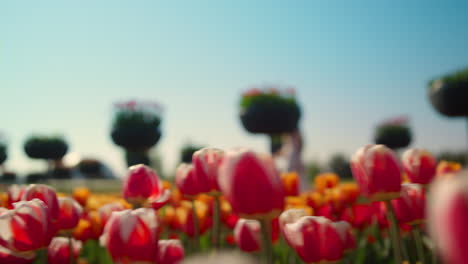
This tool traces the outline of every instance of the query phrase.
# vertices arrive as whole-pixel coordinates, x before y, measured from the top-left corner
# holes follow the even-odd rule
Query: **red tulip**
[[[425,211],[426,201],[425,194],[424,190],[421,185],[415,184],[402,184],[401,197],[398,198],[391,201],[394,208],[396,217],[399,223],[412,224],[419,224],[424,220],[425,216]]]
[[[12,184],[8,189],[7,196],[8,194],[8,208],[11,209],[13,208],[13,203],[20,201],[23,195],[25,190],[28,187],[25,185],[20,185]]]
[[[48,264],[57,264],[70,263],[70,255],[69,242],[69,238],[63,237],[55,237],[51,242],[48,248]],[[75,260],[78,258],[82,247],[82,243],[73,239],[72,240],[73,255]]]
[[[162,190],[162,185],[158,176],[152,169],[145,165],[139,164],[140,165],[131,166],[127,175],[123,183],[123,197],[130,203],[138,207],[146,203],[150,203],[153,208],[158,209],[168,202],[170,195],[170,190]]]
[[[226,198],[231,204],[233,212],[244,218],[273,218],[278,215],[283,210],[284,204],[284,193],[281,180],[272,158],[268,155],[258,154],[246,149],[237,149],[225,153],[225,157],[220,167],[219,176],[219,184],[222,191]]]
[[[234,238],[238,246],[242,251],[251,252],[256,251],[260,249],[261,233],[261,229],[260,222],[256,220],[239,219],[234,229]]]
[[[425,150],[421,149],[410,149],[405,151],[402,157],[402,163],[404,170],[409,178],[411,182],[416,183],[423,184],[427,184],[431,182],[435,175],[436,171],[437,162],[433,155],[429,152]]]
[[[0,235],[0,245],[10,250],[17,251],[33,251],[48,246],[54,234],[54,229],[51,220],[50,212],[42,201],[38,199],[34,199],[30,201],[22,201],[14,204],[14,209],[7,211],[0,215],[0,224],[1,228]]]
[[[401,188],[401,174],[400,167],[393,151],[383,145],[368,145],[361,148],[352,156],[351,163],[351,167],[353,175],[357,182],[363,195],[374,201],[379,201],[388,200],[399,197]]]
[[[175,181],[176,185],[180,192],[184,195],[190,196],[194,196],[200,193],[199,183],[195,177],[194,168],[192,164],[182,163],[177,167],[176,172]]]
[[[280,217],[280,221],[287,243],[296,251],[303,261],[308,262],[314,262],[327,261],[331,262],[338,261],[342,258],[344,251],[353,246],[352,238],[348,237],[353,235],[347,232],[347,227],[343,228],[344,224],[336,224],[324,217],[310,216],[305,216],[297,210],[292,209],[284,212]]]
[[[53,221],[57,220],[59,213],[59,208],[58,201],[56,193],[54,189],[46,185],[40,184],[32,184],[27,187],[23,195],[22,200],[27,201],[32,200],[36,198],[44,202],[50,211],[51,216]]]
[[[57,230],[67,230],[75,228],[77,226],[83,211],[82,207],[74,199],[67,197],[59,197],[59,217],[57,223]]]
[[[344,244],[345,251],[351,250],[355,248],[356,246],[356,240],[353,234],[352,233],[352,228],[350,224],[348,222],[344,221],[333,222],[332,224],[336,230],[339,234]]]
[[[468,172],[464,171],[455,177],[437,181],[431,189],[428,204],[428,219],[429,229],[433,240],[437,245],[446,262],[452,264],[464,264],[468,259],[468,203]]]
[[[153,263],[157,260],[158,232],[159,225],[156,213],[153,209],[147,208],[142,208],[134,210],[126,210],[118,212],[113,212],[111,217],[105,226],[104,231],[100,239],[101,244],[107,248],[113,259],[117,262],[126,260],[135,261],[145,261]]]
[[[387,217],[388,213],[388,209],[385,203],[386,202],[376,201],[371,204],[372,216],[373,214],[372,218],[377,221],[377,223],[380,229],[388,229],[390,225],[390,223]]]
[[[104,205],[98,209],[98,213],[102,226],[105,226],[107,222],[111,216],[112,213],[115,212],[122,211],[126,209],[122,204],[118,202],[113,202],[115,203],[109,203]]]
[[[160,240],[158,243],[158,259],[157,263],[160,264],[177,264],[181,262],[184,258],[184,249],[180,240],[176,239],[172,239],[168,240]]]
[[[344,211],[341,216],[341,220],[343,220],[349,222],[353,227],[361,230],[368,226],[372,224],[372,209],[369,205],[357,204],[347,208]]]
[[[193,154],[192,163],[194,167],[194,172],[196,176],[197,182],[202,193],[219,192],[220,190],[218,183],[218,170],[224,156],[224,151],[214,148],[204,148],[197,151]]]
[[[33,263],[35,257],[35,253],[33,252],[24,252],[26,253],[16,252],[8,249],[4,247],[0,246],[0,263],[5,264],[29,264]]]

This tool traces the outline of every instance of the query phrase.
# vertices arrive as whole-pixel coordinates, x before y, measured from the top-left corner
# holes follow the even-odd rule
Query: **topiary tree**
[[[429,83],[428,95],[431,103],[438,112],[448,117],[468,117],[468,66],[467,68],[431,81]]]
[[[406,147],[411,143],[412,137],[411,130],[408,124],[408,117],[399,117],[397,118],[391,119],[384,122],[377,127],[374,140],[376,144],[382,144],[394,150]]]
[[[7,147],[5,143],[1,142],[0,143],[0,173],[4,172],[3,171],[3,165],[5,161],[6,161],[8,156],[7,155]]]
[[[128,166],[142,163],[143,164],[149,165],[150,161],[148,154],[149,149],[155,145],[159,140],[161,136],[160,124],[161,122],[161,108],[158,104],[150,102],[142,102],[131,101],[127,102],[115,104],[116,110],[111,131],[111,138],[115,144],[124,148]]]
[[[340,176],[342,178],[352,179],[353,178],[351,170],[350,163],[347,157],[341,153],[337,153],[337,154],[332,155],[328,163],[328,166],[331,170],[333,172]]]
[[[192,163],[192,159],[193,153],[201,149],[203,147],[193,145],[191,144],[186,144],[181,150],[181,162],[184,163]]]
[[[301,114],[300,108],[295,98],[295,93],[293,89],[289,89],[285,91],[281,92],[274,88],[267,88],[261,89],[253,88],[243,93],[240,105],[240,118],[243,126],[248,132],[258,134],[267,134],[270,138],[270,149],[273,154],[280,149],[282,144],[281,134],[290,133],[297,130]]]
[[[60,136],[41,136],[35,135],[28,138],[25,142],[24,146],[24,150],[28,157],[35,159],[42,159],[47,161],[48,165],[48,173],[50,177],[52,170],[59,168],[63,158],[68,150],[68,145],[64,139]]]

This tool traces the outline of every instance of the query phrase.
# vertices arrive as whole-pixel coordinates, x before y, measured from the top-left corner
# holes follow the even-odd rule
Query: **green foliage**
[[[116,114],[114,120],[114,128],[120,128],[137,126],[158,127],[161,121],[160,117],[154,113],[149,112],[145,111],[135,111],[124,109],[126,110],[119,110]]]
[[[412,139],[411,130],[407,125],[403,125],[385,124],[377,127],[375,138],[375,144],[382,144],[392,149],[397,149],[407,147],[410,143]]]
[[[41,136],[36,135],[29,137],[26,141],[24,145],[24,149],[26,153],[30,158],[37,159],[41,159],[58,160],[62,159],[65,154],[67,153],[68,149],[68,145],[62,137],[58,136]]]
[[[276,93],[260,93],[262,94],[255,95],[243,96],[240,104],[242,109],[248,108],[249,107],[254,104],[262,104],[266,105],[269,104],[274,105],[281,104],[285,104],[293,106],[297,105],[295,98],[291,96],[289,97]]]
[[[432,87],[435,82],[440,80],[441,81],[450,85],[451,85],[463,82],[468,82],[468,67],[464,68],[464,69],[457,71],[454,73],[443,76],[443,77],[432,80],[429,83],[429,87]]]
[[[1,165],[6,161],[7,157],[7,148],[5,144],[1,143],[0,144],[0,165]]]
[[[321,165],[316,161],[310,161],[306,166],[307,173],[307,177],[309,181],[309,182],[313,182],[314,178],[319,174],[322,172]]]
[[[202,147],[190,144],[186,144],[181,150],[181,162],[186,163],[191,163],[192,161],[192,159],[193,153],[204,147]]]
[[[119,110],[116,114],[114,118],[111,136],[115,144],[132,151],[138,151],[145,150],[153,146],[159,141],[161,134],[159,127],[161,122],[159,115],[150,112],[124,109],[126,110]]]
[[[452,162],[456,162],[462,164],[462,166],[465,166],[467,164],[468,154],[465,152],[453,152],[445,151],[436,156],[439,161],[443,160]]]
[[[352,179],[352,174],[349,160],[345,155],[338,153],[339,154],[334,154],[330,159],[328,165],[332,172],[336,173],[340,178]]]

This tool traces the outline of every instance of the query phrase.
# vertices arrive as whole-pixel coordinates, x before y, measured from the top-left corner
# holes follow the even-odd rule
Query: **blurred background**
[[[243,129],[239,119],[239,104],[242,92],[255,86],[270,85],[294,87],[303,112],[300,127],[304,142],[304,160],[309,171],[342,166],[357,148],[374,141],[375,128],[384,120],[397,116],[408,116],[412,134],[411,147],[424,147],[439,155],[443,152],[462,157],[468,145],[465,119],[447,119],[433,109],[427,97],[429,81],[466,66],[468,59],[467,47],[468,3],[461,1],[432,3],[425,1],[249,1],[119,1],[115,0],[87,1],[5,1],[0,4],[0,130],[7,148],[8,158],[4,164],[5,169],[22,175],[46,169],[45,162],[28,158],[23,147],[29,136],[36,134],[61,135],[69,146],[64,162],[73,166],[83,158],[99,160],[107,166],[108,173],[120,178],[125,173],[126,164],[122,149],[115,145],[110,136],[115,103],[133,99],[152,100],[162,105],[161,139],[149,155],[163,175],[170,176],[180,161],[182,149],[192,145],[225,148],[247,146],[263,152],[269,152],[268,140],[265,136],[252,135]]]

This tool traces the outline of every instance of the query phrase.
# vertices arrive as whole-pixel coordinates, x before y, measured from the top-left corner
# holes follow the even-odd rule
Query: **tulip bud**
[[[51,221],[50,212],[42,201],[38,199],[34,199],[30,201],[22,201],[14,204],[14,209],[6,212],[0,215],[0,224],[1,228],[0,235],[0,245],[10,250],[17,251],[33,251],[48,246],[54,234],[54,229]]]
[[[425,216],[425,212],[426,200],[424,190],[421,185],[415,184],[402,184],[401,197],[398,198],[391,201],[394,208],[396,217],[399,223],[412,224],[419,224],[424,220]]]
[[[126,210],[118,212],[113,212],[104,229],[104,231],[100,239],[101,245],[107,248],[114,261],[121,262],[125,260],[136,261],[145,261],[153,263],[157,260],[158,232],[159,224],[156,213],[153,209],[144,208],[133,210]]]
[[[332,224],[336,230],[339,234],[344,244],[344,248],[346,252],[347,251],[354,249],[356,246],[356,240],[353,234],[352,233],[351,226],[348,222],[344,221],[333,222]]]
[[[98,209],[98,213],[102,226],[105,226],[107,222],[111,216],[112,213],[115,212],[122,211],[126,209],[121,203],[117,202],[112,202],[114,203],[109,203],[104,205]]]
[[[282,182],[284,190],[286,196],[298,196],[299,194],[299,177],[297,173],[293,172],[294,173],[286,173],[282,175]]]
[[[429,152],[425,150],[421,149],[410,149],[405,151],[402,157],[402,164],[405,172],[409,178],[411,182],[421,184],[427,184],[431,182],[435,175],[437,163],[433,155]]]
[[[183,163],[178,166],[176,173],[175,180],[177,187],[183,195],[192,196],[194,196],[200,193],[199,183],[195,177],[194,168],[192,164]]]
[[[443,179],[435,182],[430,191],[428,206],[428,221],[430,233],[440,252],[446,261],[446,263],[455,264],[465,264],[468,258],[468,226],[465,224],[468,223],[468,171],[464,171],[455,177]]]
[[[12,251],[4,247],[0,246],[0,263],[5,264],[29,264],[33,263],[35,257],[35,253],[33,252],[24,252],[26,253]]]
[[[57,230],[67,230],[75,228],[77,226],[83,211],[82,207],[73,199],[68,197],[61,197],[57,200],[59,200],[59,217],[57,223]]]
[[[31,184],[25,190],[23,195],[22,200],[27,201],[32,200],[36,198],[44,202],[50,212],[53,221],[57,220],[59,213],[59,208],[58,201],[56,193],[54,189],[46,185],[40,184]]]
[[[352,156],[351,163],[351,167],[353,175],[359,186],[362,194],[371,200],[378,201],[390,200],[399,197],[401,188],[401,174],[400,167],[393,151],[383,145],[368,145],[361,148]]]
[[[160,264],[177,264],[181,262],[184,258],[184,249],[180,240],[176,239],[172,239],[168,240],[159,240],[158,243],[158,259],[157,263]]]
[[[48,264],[61,264],[70,262],[70,257],[69,238],[63,237],[55,237],[51,242],[48,248]],[[72,240],[73,256],[75,260],[78,258],[82,247],[82,243],[73,239]]]
[[[90,195],[91,194],[89,189],[85,187],[78,187],[80,188],[75,188],[73,192],[73,197],[81,206],[85,207],[88,199]]]
[[[218,170],[220,166],[224,156],[224,151],[214,148],[204,148],[197,151],[193,154],[192,161],[194,168],[195,177],[199,187],[200,192],[204,193],[213,192],[218,192],[220,191],[218,183]]]
[[[284,193],[281,180],[278,172],[275,167],[272,157],[268,155],[257,154],[252,151],[244,149],[237,149],[225,153],[225,157],[220,167],[219,176],[219,184],[222,191],[226,198],[231,204],[233,212],[244,218],[274,218],[281,212],[284,207]]]
[[[141,205],[150,197],[155,196],[159,196],[162,190],[159,178],[157,174],[149,167],[140,163],[139,165],[131,166],[126,177],[123,182],[123,197],[130,203],[136,205]]]
[[[8,189],[8,194],[7,192],[8,198],[8,208],[12,209],[13,208],[13,204],[21,200],[25,190],[26,190],[27,186],[26,185],[22,185],[12,184]]]
[[[339,261],[342,257],[345,250],[353,246],[351,234],[347,232],[346,226],[342,223],[336,224],[324,217],[308,216],[302,216],[305,212],[289,210],[282,213],[280,217],[280,224],[287,243],[296,251],[303,261],[308,263],[326,261],[332,262]]]
[[[261,233],[261,229],[260,222],[256,220],[239,219],[234,229],[234,238],[239,248],[243,251],[248,252],[252,252],[256,251],[260,249]]]

